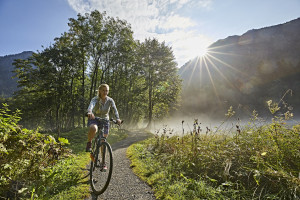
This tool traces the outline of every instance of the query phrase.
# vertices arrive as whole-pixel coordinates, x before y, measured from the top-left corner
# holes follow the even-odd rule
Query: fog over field
[[[256,120],[253,120],[253,116],[246,117],[244,116],[242,117],[235,113],[233,116],[229,117],[225,115],[225,112],[224,115],[218,118],[208,117],[208,115],[202,114],[196,114],[187,116],[181,115],[175,115],[163,120],[154,121],[151,132],[156,134],[161,135],[165,132],[167,136],[181,136],[187,134],[191,134],[194,129],[194,123],[197,122],[196,129],[200,126],[200,134],[234,134],[237,130],[237,125],[241,130],[248,126],[252,127],[254,126],[258,127],[272,123],[272,120],[276,120],[276,117],[270,114],[266,116],[258,116]],[[289,127],[291,127],[295,125],[300,124],[300,119],[299,115],[295,115],[297,116],[283,122]],[[285,117],[282,115],[278,114],[277,117],[280,116]]]

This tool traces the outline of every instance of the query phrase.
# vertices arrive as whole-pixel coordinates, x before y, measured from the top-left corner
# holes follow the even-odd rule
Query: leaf
[[[29,189],[27,188],[22,188],[19,190],[18,191],[19,194],[24,192],[25,191]]]
[[[70,144],[68,140],[68,139],[60,137],[59,139],[58,139],[60,143],[65,144]]]
[[[268,153],[266,152],[261,153],[262,156],[264,156]]]
[[[11,169],[12,168],[10,164],[5,164],[3,168],[5,169],[9,169],[7,168]]]
[[[232,186],[232,183],[227,181],[223,183],[222,182],[222,186],[227,186],[228,187]]]
[[[260,176],[261,176],[259,171],[257,170],[255,170],[254,173],[253,177],[257,184],[258,186],[260,183]]]
[[[0,152],[2,153],[3,152],[7,154],[8,154],[7,150],[3,144],[1,142],[0,145]]]
[[[43,141],[47,144],[56,144],[56,141],[54,137],[50,135],[48,135],[47,140],[45,140]]]
[[[217,182],[217,180],[209,177],[210,176],[205,176],[212,182]]]
[[[20,141],[18,142],[24,146],[26,146],[26,142],[22,140],[18,140]]]

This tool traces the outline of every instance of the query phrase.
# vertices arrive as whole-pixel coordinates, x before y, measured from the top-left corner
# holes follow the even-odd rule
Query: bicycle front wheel
[[[99,195],[103,193],[107,188],[109,184],[111,178],[113,167],[113,163],[112,150],[110,145],[106,142],[102,142],[98,148],[97,152],[95,156],[95,160],[91,161],[90,170],[90,177],[91,187],[94,193],[94,194]]]

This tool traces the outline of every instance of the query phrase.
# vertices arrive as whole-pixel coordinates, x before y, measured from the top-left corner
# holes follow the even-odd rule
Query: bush
[[[69,150],[63,147],[63,146],[69,142],[63,138],[59,138],[58,143],[53,136],[40,134],[37,130],[31,130],[23,129],[19,126],[17,124],[20,119],[19,115],[21,111],[11,112],[6,104],[3,104],[3,108],[0,109],[0,178],[0,193],[2,198],[9,198],[14,199],[23,197],[30,198],[35,192],[45,178],[45,177],[49,177],[49,169],[64,158],[71,156]]]

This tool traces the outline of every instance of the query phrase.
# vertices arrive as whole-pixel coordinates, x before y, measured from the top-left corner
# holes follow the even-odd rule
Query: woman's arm
[[[96,97],[92,98],[92,99],[87,110],[87,114],[89,119],[94,119],[95,118],[93,113],[93,109],[95,106],[98,100],[98,97]]]
[[[115,103],[113,99],[110,100],[112,100],[112,104],[111,104],[115,114],[115,116],[117,120],[118,125],[122,124],[121,123],[121,122],[118,111],[116,107]]]

